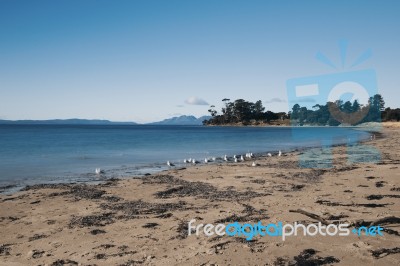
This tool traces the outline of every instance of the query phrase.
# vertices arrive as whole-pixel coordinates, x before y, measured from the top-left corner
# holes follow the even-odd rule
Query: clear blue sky
[[[0,0],[0,119],[98,118],[119,121],[149,122],[181,114],[192,114],[198,116],[207,114],[208,105],[195,105],[201,101],[220,106],[222,98],[254,100],[262,99],[267,108],[274,111],[288,111],[286,80],[297,77],[334,73],[338,72],[315,59],[315,54],[320,50],[336,63],[340,62],[338,40],[346,38],[349,42],[347,59],[350,63],[369,47],[374,55],[367,61],[352,70],[372,68],[377,72],[379,90],[384,97],[388,106],[399,107],[400,83],[400,1],[203,1],[178,1],[174,0],[164,1],[39,1]]]

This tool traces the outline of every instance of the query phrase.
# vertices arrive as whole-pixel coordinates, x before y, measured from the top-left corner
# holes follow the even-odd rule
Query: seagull
[[[255,157],[254,156],[253,153],[250,153],[249,156],[251,158]]]
[[[183,161],[184,163],[188,163],[187,159],[184,159]]]
[[[206,157],[204,160],[205,163],[208,163],[208,159]]]
[[[268,157],[272,157],[272,154],[270,153],[267,154]]]
[[[216,157],[214,157],[213,156],[212,161],[216,161]]]
[[[241,155],[240,160],[243,161],[244,161],[244,159],[243,155]]]
[[[252,164],[252,167],[258,166],[257,165],[254,161]]]
[[[234,158],[234,162],[237,163],[238,162],[237,158]]]
[[[192,159],[192,162],[194,165],[198,163],[197,162],[195,159]]]
[[[281,150],[279,150],[278,156],[281,156],[282,154]]]
[[[232,157],[235,159],[238,157],[235,155]]]
[[[170,161],[167,161],[167,165],[170,167],[175,166],[174,164],[170,163]]]
[[[99,168],[96,168],[95,171],[96,175],[104,174],[105,172]]]
[[[224,161],[228,161],[227,155],[224,156]]]

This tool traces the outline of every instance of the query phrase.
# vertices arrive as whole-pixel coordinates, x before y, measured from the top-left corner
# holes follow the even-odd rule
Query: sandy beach
[[[112,179],[97,185],[84,185],[68,184],[32,186],[11,195],[0,195],[0,265],[400,265],[400,128],[398,123],[385,123],[382,137],[363,144],[379,149],[382,159],[377,163],[348,163],[347,146],[333,147],[333,168],[319,169],[299,168],[298,159],[306,153],[317,162],[327,156],[318,149],[299,151],[279,156],[256,158],[257,167],[251,167],[253,160],[237,163],[220,163],[187,167],[129,179]],[[328,224],[349,223],[351,229],[362,226],[381,225],[384,229],[384,236],[351,235],[347,236],[291,236],[284,241],[279,237],[257,236],[249,242],[243,237],[193,235],[188,236],[188,222],[193,219],[198,223],[255,223],[259,221],[291,223],[300,222],[305,225],[321,222]],[[366,157],[370,154],[359,154]]]

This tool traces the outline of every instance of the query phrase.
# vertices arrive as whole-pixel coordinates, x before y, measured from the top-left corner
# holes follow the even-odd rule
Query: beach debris
[[[214,249],[215,254],[222,254],[222,250],[226,249],[226,247],[224,246],[226,246],[233,241],[226,241],[224,242],[218,243],[211,246],[212,249]]]
[[[181,220],[179,223],[177,228],[176,231],[178,234],[177,236],[172,238],[172,239],[174,238],[182,240],[182,239],[186,239],[188,236],[189,231],[188,226],[188,222],[186,221]],[[191,232],[194,233],[194,232],[195,231]]]
[[[295,210],[289,210],[289,212],[298,213],[305,215],[320,222],[325,225],[328,225],[329,223],[329,222],[320,216],[316,214],[309,212],[306,211],[301,209],[297,209]]]
[[[292,184],[291,187],[291,191],[298,191],[302,190],[305,186],[304,184]]]
[[[28,256],[33,258],[34,259],[41,258],[45,252],[46,251],[33,250],[29,252],[28,255]]]
[[[252,206],[247,204],[243,204],[244,210],[243,208],[242,213],[245,215],[240,216],[236,214],[234,214],[224,218],[216,220],[215,222],[216,224],[221,223],[241,222],[256,221],[267,219],[271,218],[266,214],[266,210],[264,209],[257,210]]]
[[[99,199],[106,193],[104,190],[100,190],[90,185],[82,184],[84,185],[69,184],[65,184],[62,183],[58,184],[39,184],[30,186],[26,186],[23,190],[24,191],[40,189],[61,189],[67,191],[50,193],[48,196],[51,197],[59,196],[70,195],[74,196],[77,200],[82,199]]]
[[[329,264],[338,263],[341,261],[340,260],[332,256],[322,257],[316,255],[319,251],[309,248],[311,249],[306,249],[302,251],[299,255],[295,256],[292,260],[286,257],[278,257],[274,263],[274,265],[278,266],[295,265],[324,265]]]
[[[241,216],[239,216],[235,214],[234,214],[227,217],[220,219],[219,219],[215,221],[216,224],[220,223],[224,223],[241,222],[246,222],[250,220],[250,219],[247,215]]]
[[[139,265],[145,263],[147,258],[145,257],[141,260],[133,260],[131,259],[126,262],[122,264],[117,265],[119,266],[132,266]]]
[[[154,217],[157,218],[166,219],[171,217],[174,215],[171,213],[164,213],[166,214],[161,214]]]
[[[262,179],[253,179],[249,181],[249,182],[257,184],[261,184],[262,185],[266,183],[266,180]]]
[[[25,191],[41,189],[68,189],[74,184],[59,183],[57,184],[44,184],[28,185],[25,187],[21,189],[21,191]]]
[[[10,255],[11,247],[9,247],[13,244],[4,244],[0,245],[0,256],[5,255],[3,256],[8,256]]]
[[[101,183],[95,186],[100,187],[107,187],[116,186],[121,179],[113,177],[106,180],[106,181]],[[144,175],[149,175],[148,173]]]
[[[307,173],[302,173],[302,172],[295,174],[294,175],[295,178],[303,178],[309,181],[315,181],[319,179],[326,171],[327,170],[319,169],[313,169]]]
[[[252,165],[252,167],[256,167],[258,164],[255,162],[253,162]]]
[[[371,200],[379,200],[386,197],[387,198],[400,198],[400,195],[370,195],[366,197],[366,199]]]
[[[105,201],[114,202],[118,202],[122,200],[123,199],[117,196],[113,196],[113,195],[111,196],[105,196],[101,198],[107,200]]]
[[[400,247],[395,247],[393,248],[383,248],[375,250],[371,250],[372,256],[377,259],[387,256],[391,254],[395,254],[400,253]]]
[[[271,194],[260,193],[252,191],[239,192],[232,189],[228,190],[219,190],[215,187],[210,184],[202,182],[191,182],[175,178],[170,178],[172,183],[168,183],[175,185],[175,186],[166,190],[155,193],[157,198],[187,197],[195,197],[212,200],[217,200],[221,201],[228,200],[240,200],[263,196]]]
[[[215,187],[210,184],[202,182],[192,182],[180,179],[168,175],[166,176],[159,176],[154,177],[154,181],[149,180],[153,177],[144,178],[144,183],[166,183],[170,185],[175,185],[174,187],[155,193],[155,197],[160,198],[185,197],[190,196],[195,197],[221,201],[227,201],[235,199],[238,200],[248,199],[261,196],[270,195],[265,193],[260,193],[248,190],[244,192],[239,192],[232,189],[223,190],[219,190]]]
[[[329,220],[339,220],[344,218],[348,218],[349,216],[344,214],[334,215],[327,213],[327,215],[328,215],[326,219]]]
[[[174,184],[179,185],[177,184],[182,184],[187,181],[185,181],[181,179],[175,178],[174,176],[168,175],[155,175],[151,176],[148,176],[144,177],[141,179],[144,185],[145,184]]]
[[[393,205],[391,204],[384,204],[366,203],[356,204],[354,203],[350,204],[346,204],[342,203],[332,202],[328,200],[318,200],[315,202],[322,205],[331,206],[338,206],[355,207],[362,207],[371,208],[384,207],[388,205]]]
[[[99,253],[94,256],[95,259],[100,260],[104,260],[110,257],[122,257],[128,255],[132,255],[137,253],[137,251],[129,251],[121,250],[120,252],[112,254]],[[101,245],[100,248],[107,249],[113,247],[115,247],[115,245],[111,244],[103,244],[105,245]],[[131,264],[134,265],[138,265],[136,264]]]
[[[101,245],[97,248],[109,249],[114,247],[117,245],[111,244],[103,244]]]
[[[110,210],[117,212],[119,211],[125,214],[118,218],[123,218],[130,219],[137,218],[141,215],[151,215],[153,214],[158,215],[177,210],[186,210],[190,209],[184,201],[180,201],[176,203],[153,203],[145,202],[141,200],[134,201],[129,201],[120,203],[110,204],[100,204],[101,209]]]
[[[99,229],[94,229],[89,232],[93,235],[103,234],[107,232],[106,231]]]
[[[379,188],[382,187],[383,187],[385,186],[383,185],[388,183],[384,181],[379,181],[375,183],[375,186]]]
[[[73,266],[78,265],[78,262],[68,259],[64,260],[63,259],[59,259],[55,261],[49,266],[65,266],[63,265]]]
[[[147,223],[141,227],[146,228],[154,228],[160,225],[157,223]]]
[[[316,256],[316,253],[320,252],[313,249],[304,249],[299,255],[294,257],[295,262],[296,260],[297,265],[320,265],[327,264],[338,263],[341,261],[340,260],[332,256],[322,257]]]
[[[49,235],[41,234],[35,234],[35,235],[31,237],[30,236],[28,240],[29,242],[32,241],[44,238],[47,238],[48,236]]]
[[[390,216],[388,217],[386,217],[378,219],[374,221],[372,221],[358,220],[351,224],[351,226],[359,227],[362,226],[372,226],[381,225],[396,224],[400,224],[400,217]]]
[[[72,186],[69,192],[71,194],[77,198],[84,199],[98,199],[102,197],[105,193],[105,191],[103,190],[99,190],[88,185],[75,185],[77,186]]]
[[[103,226],[105,226],[114,222],[113,217],[113,213],[101,213],[103,214],[95,215],[84,216],[80,217],[78,216],[73,216],[69,224],[69,228],[80,227]]]

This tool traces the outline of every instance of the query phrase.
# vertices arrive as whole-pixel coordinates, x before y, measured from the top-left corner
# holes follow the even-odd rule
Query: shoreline
[[[109,177],[105,176],[100,176],[89,180],[76,181],[72,181],[77,179],[81,175],[86,175],[89,173],[81,173],[83,174],[78,174],[74,177],[68,177],[72,180],[69,182],[66,182],[62,180],[58,181],[56,177],[52,182],[32,182],[32,184],[20,185],[12,184],[8,184],[0,186],[0,195],[11,195],[17,192],[22,191],[27,187],[37,186],[56,185],[85,184],[90,185],[102,183],[106,182],[110,179],[129,179],[133,177],[127,174],[127,175],[117,177],[113,176]],[[350,128],[355,130],[359,130],[375,134],[377,138],[384,138],[383,134],[379,131],[376,131],[375,127],[356,127],[350,126],[344,128]],[[297,152],[302,152],[314,149],[319,148],[319,146],[304,146],[302,147],[294,147],[287,150],[282,150],[285,154],[289,154]],[[150,173],[148,172],[140,174],[136,174],[135,177],[143,177],[150,174],[157,174],[161,173],[165,171],[169,171],[166,166],[164,169],[157,169],[163,166],[157,166],[157,168],[151,169]],[[267,158],[267,153],[276,153],[276,150],[269,150],[255,153],[257,158],[258,159]],[[231,161],[225,162],[220,157],[219,160],[214,162],[209,162],[207,165],[200,161],[195,167],[203,166],[211,165],[220,163],[235,163]],[[174,169],[184,168],[189,167],[194,167],[194,165],[179,162],[179,166]],[[326,126],[293,126],[295,128],[310,128],[314,127],[319,128],[326,128]],[[341,143],[337,144],[332,144],[331,148],[339,147],[348,145],[346,143]],[[358,140],[357,143],[364,143],[370,141],[370,139]],[[111,169],[107,171],[118,171],[118,169]],[[160,165],[159,161],[158,163],[152,163],[152,165]],[[291,126],[281,126],[286,128]],[[337,128],[336,126],[331,128]],[[273,126],[276,127],[281,127],[279,126]]]

